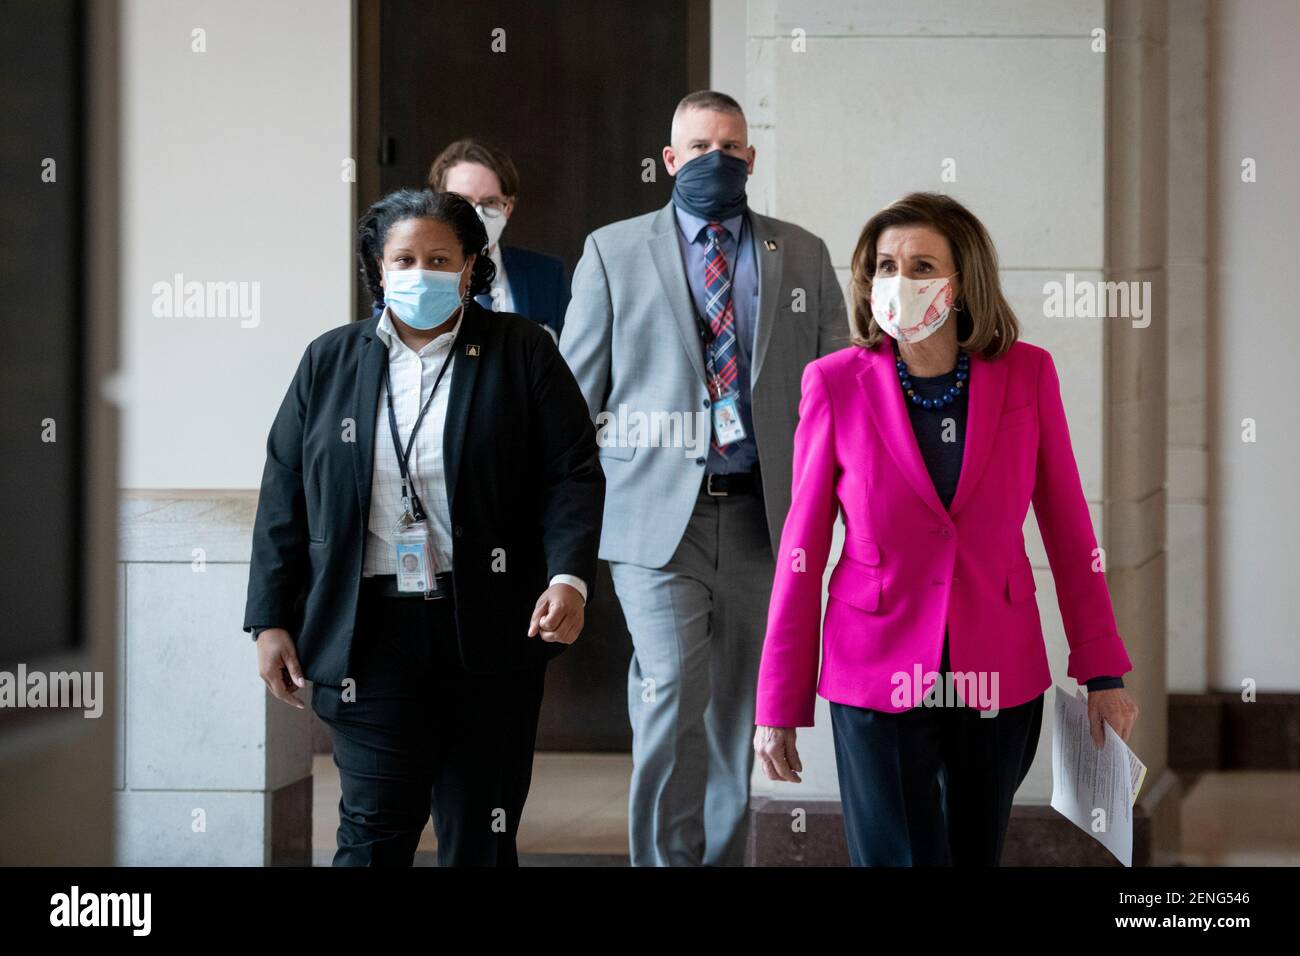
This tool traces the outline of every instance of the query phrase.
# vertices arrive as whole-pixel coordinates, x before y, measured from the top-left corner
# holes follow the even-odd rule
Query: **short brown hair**
[[[711,90],[702,90],[690,93],[680,101],[674,111],[670,128],[670,140],[677,128],[678,118],[691,109],[704,110],[736,115],[745,120],[743,109],[735,99],[727,94]]]
[[[920,192],[908,194],[877,213],[864,225],[851,259],[852,344],[873,349],[885,334],[874,320],[869,302],[877,255],[877,243],[884,230],[892,226],[925,225],[933,228],[947,239],[959,277],[960,291],[955,315],[960,348],[993,358],[1006,352],[1019,337],[1019,325],[1000,288],[996,250],[985,227],[965,206],[945,194]]]
[[[724,93],[712,90],[701,90],[690,93],[679,102],[673,115],[677,115],[689,109],[699,109],[725,113],[730,113],[744,116],[743,110],[738,101]]]
[[[513,200],[518,196],[519,178],[517,169],[509,155],[494,146],[472,138],[463,138],[448,145],[431,164],[427,180],[429,187],[436,191],[445,191],[444,180],[449,170],[460,163],[465,162],[481,165],[492,171],[499,179],[504,199]]]

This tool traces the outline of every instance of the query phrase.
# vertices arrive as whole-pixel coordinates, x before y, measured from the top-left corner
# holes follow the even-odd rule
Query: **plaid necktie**
[[[707,227],[708,241],[705,252],[704,287],[706,302],[706,314],[713,337],[706,350],[706,366],[709,393],[713,401],[734,390],[737,377],[737,348],[730,276],[720,242],[726,229],[718,222],[710,222]],[[726,448],[718,445],[716,432],[711,428],[712,447],[724,458],[727,454]]]

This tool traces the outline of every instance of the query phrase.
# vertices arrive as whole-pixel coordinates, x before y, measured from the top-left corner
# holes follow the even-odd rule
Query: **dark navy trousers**
[[[830,703],[845,830],[853,866],[998,866],[1015,791],[1027,774],[1036,753],[1045,697],[1041,696],[983,719],[974,707],[918,707],[896,714]],[[941,673],[949,671],[946,634]]]

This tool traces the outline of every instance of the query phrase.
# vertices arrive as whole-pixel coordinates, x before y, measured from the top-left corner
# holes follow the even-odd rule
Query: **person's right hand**
[[[296,695],[296,688],[304,687],[305,683],[292,638],[288,631],[282,628],[268,628],[260,633],[256,641],[259,673],[273,696],[299,709],[304,709],[305,705]]]
[[[796,728],[786,728],[770,727],[759,725],[756,729],[754,740],[754,750],[768,778],[772,780],[781,780],[796,783],[802,782],[797,773],[803,770],[796,746]]]

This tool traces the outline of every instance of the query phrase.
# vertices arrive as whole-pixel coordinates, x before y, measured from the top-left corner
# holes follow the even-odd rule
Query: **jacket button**
[[[953,533],[950,528],[944,527],[941,531],[942,536],[946,538],[951,538]]]
[[[703,465],[707,462],[705,457],[699,457],[694,461],[698,465]]]
[[[702,400],[702,404],[704,408],[710,407],[710,400],[706,398]]]
[[[457,524],[454,528],[454,535],[457,537],[462,537],[463,533],[463,527]]]

